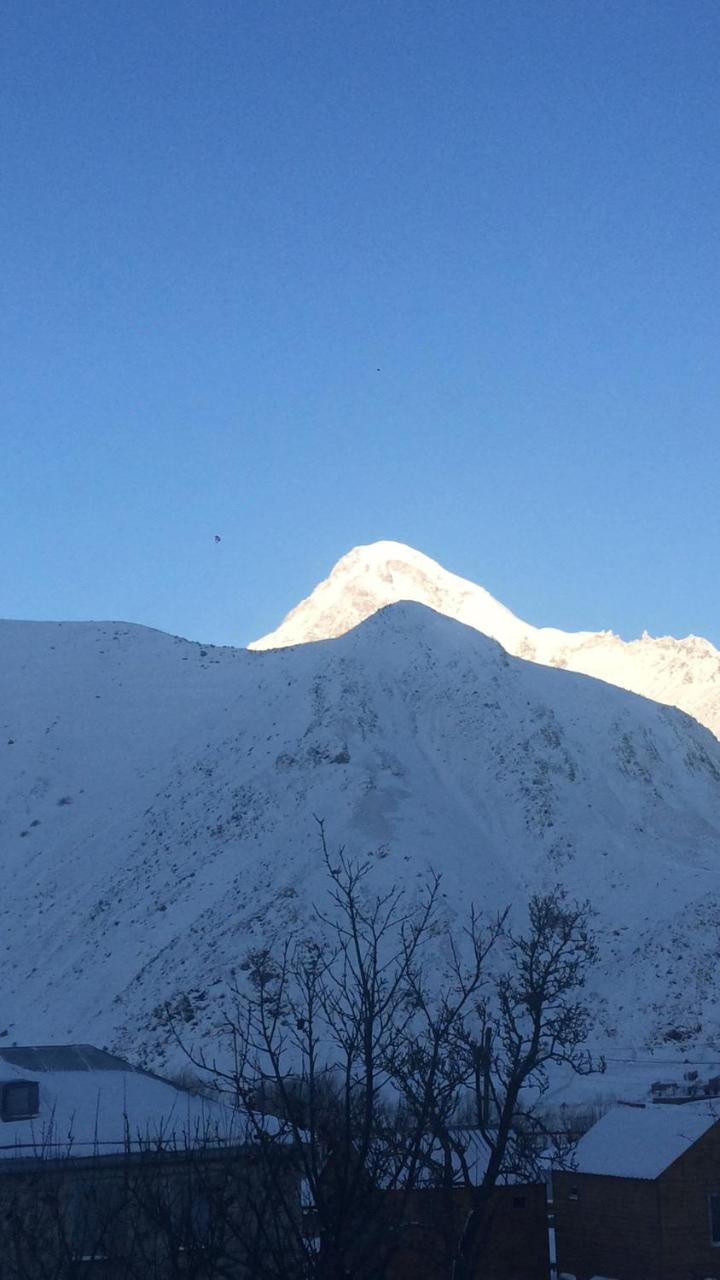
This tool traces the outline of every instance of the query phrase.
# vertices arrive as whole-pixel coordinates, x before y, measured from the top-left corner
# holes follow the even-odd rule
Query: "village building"
[[[548,1242],[548,1212],[545,1183],[538,1182],[496,1186],[487,1207],[488,1229],[474,1271],[475,1280],[546,1280],[550,1274]],[[452,1260],[467,1217],[473,1206],[473,1194],[469,1189],[456,1186],[451,1188],[425,1188],[415,1191],[403,1202],[401,1192],[392,1192],[392,1197],[402,1208],[401,1246],[394,1256],[388,1272],[389,1280],[449,1280],[453,1274]]]
[[[434,1139],[425,1155],[425,1168],[418,1187],[407,1196],[401,1189],[389,1194],[391,1228],[400,1243],[388,1272],[389,1280],[449,1280],[454,1273],[453,1260],[469,1214],[479,1203],[478,1192],[487,1168],[489,1150],[479,1130],[458,1128],[452,1132],[452,1150]],[[508,1174],[501,1177],[483,1208],[484,1229],[474,1272],[475,1280],[547,1280],[550,1270],[546,1182]]]
[[[671,1106],[633,1104],[614,1107],[590,1129],[577,1145],[574,1171],[555,1171],[553,1178],[558,1276],[570,1280],[720,1280],[720,1104],[712,1099]]]
[[[0,1252],[2,1280],[70,1280],[87,1274],[113,1280],[164,1280],[225,1274],[229,1267],[239,1280],[256,1274],[255,1260],[262,1255],[265,1265],[276,1256],[280,1276],[294,1246],[290,1224],[294,1213],[301,1238],[301,1182],[296,1154],[276,1120],[241,1113],[217,1101],[188,1092],[109,1053],[88,1045],[5,1048],[0,1051]],[[282,1228],[272,1201],[283,1196]]]

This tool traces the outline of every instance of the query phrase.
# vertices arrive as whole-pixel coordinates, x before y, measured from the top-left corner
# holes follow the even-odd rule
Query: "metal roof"
[[[127,1072],[135,1072],[139,1070],[122,1058],[87,1044],[73,1045],[18,1046],[0,1048],[0,1063],[5,1062],[15,1067],[32,1072],[120,1071]]]

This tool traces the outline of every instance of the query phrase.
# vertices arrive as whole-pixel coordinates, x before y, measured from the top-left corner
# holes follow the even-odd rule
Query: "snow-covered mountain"
[[[584,673],[688,712],[720,737],[720,653],[706,640],[692,635],[682,639],[644,636],[628,643],[610,631],[569,633],[552,628],[536,628],[516,617],[482,588],[447,571],[428,557],[402,544],[385,541],[355,548],[338,562],[328,578],[291,612],[276,630],[249,646],[254,649],[268,649],[339,636],[385,606],[405,599],[422,603],[499,641],[509,653],[543,664]]]
[[[0,811],[2,890],[0,897],[0,1042],[92,1041],[161,1066],[177,1059],[163,1009],[170,1002],[190,1036],[216,1049],[226,978],[241,971],[248,951],[302,924],[325,892],[314,813],[324,816],[330,841],[371,860],[377,887],[400,881],[412,891],[432,865],[442,872],[448,928],[457,928],[472,897],[484,909],[524,900],[530,888],[563,882],[572,894],[590,897],[597,909],[604,954],[597,981],[602,1036],[611,1043],[719,1046],[717,960],[720,913],[720,742],[683,713],[583,676],[516,659],[480,632],[413,602],[385,608],[339,639],[268,652],[212,648],[125,624],[0,623]]]

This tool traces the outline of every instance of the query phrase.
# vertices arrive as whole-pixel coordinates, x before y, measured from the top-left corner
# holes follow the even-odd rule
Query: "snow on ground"
[[[249,950],[304,926],[327,892],[313,814],[325,817],[329,841],[371,861],[378,888],[399,880],[412,893],[433,866],[442,872],[447,929],[459,931],[470,898],[489,911],[559,882],[595,906],[604,954],[594,994],[602,1044],[664,1045],[679,1053],[719,1044],[715,967],[720,917],[720,743],[686,715],[588,678],[516,659],[481,633],[414,603],[385,609],[342,638],[270,652],[212,648],[125,624],[0,623],[0,814],[3,884],[0,919],[3,992],[0,1044],[81,1041],[105,1044],[159,1068],[184,1065],[167,1026],[167,1002],[192,1043],[217,1051],[227,976],[242,973]]]

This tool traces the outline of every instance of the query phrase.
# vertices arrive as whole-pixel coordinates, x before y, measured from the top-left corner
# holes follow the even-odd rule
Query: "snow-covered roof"
[[[35,1081],[39,1087],[39,1114],[28,1119],[0,1120],[0,1160],[16,1156],[98,1156],[159,1147],[170,1150],[242,1144],[256,1136],[255,1128],[244,1116],[219,1102],[197,1096],[90,1045],[23,1047],[0,1050],[0,1087],[20,1081]]]
[[[682,1155],[715,1124],[720,1122],[720,1104],[708,1101],[677,1105],[653,1104],[646,1106],[617,1106],[606,1113],[581,1139],[576,1149],[576,1168],[579,1173],[654,1180]]]
[[[417,1175],[419,1187],[444,1186],[449,1173],[452,1184],[459,1187],[468,1185],[479,1187],[485,1175],[491,1152],[490,1147],[478,1129],[468,1126],[453,1126],[450,1131],[448,1144],[438,1137],[429,1136],[422,1145],[421,1167]],[[501,1173],[497,1181],[502,1185],[514,1185],[531,1181],[528,1174],[514,1171]]]
[[[419,1176],[419,1185],[441,1185],[447,1173],[446,1164],[449,1163],[453,1182],[464,1186],[467,1177],[471,1185],[479,1186],[485,1174],[490,1154],[490,1149],[479,1131],[470,1127],[464,1128],[457,1127],[451,1131],[451,1144],[446,1148],[439,1138],[429,1138],[424,1154],[424,1167]]]

